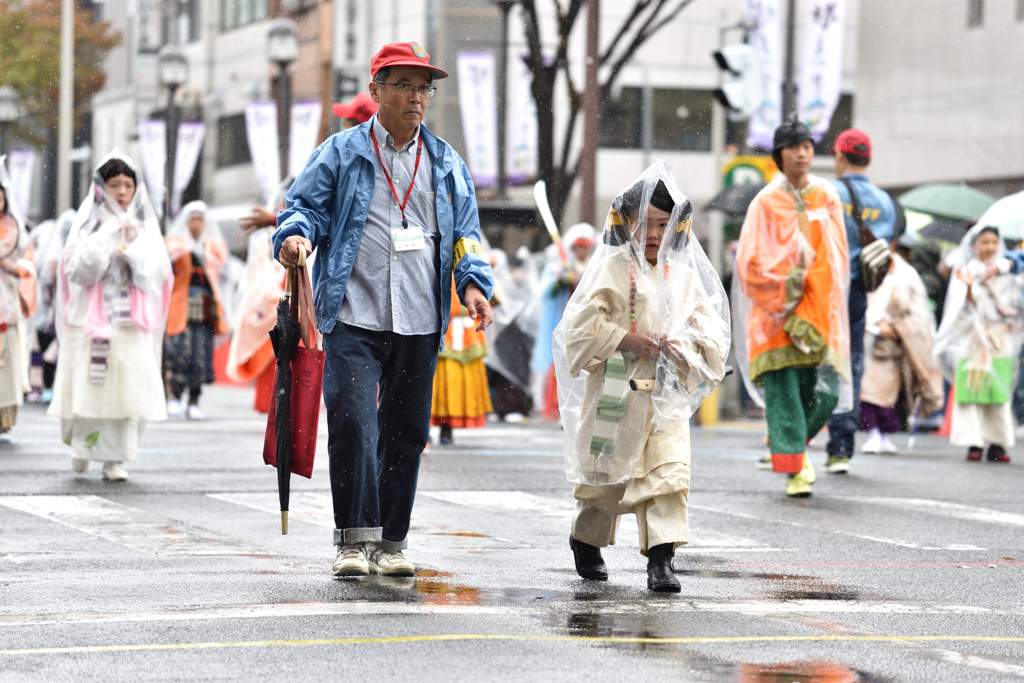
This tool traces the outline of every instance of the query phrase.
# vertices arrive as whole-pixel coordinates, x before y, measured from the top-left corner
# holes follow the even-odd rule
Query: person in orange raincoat
[[[488,353],[485,333],[475,330],[478,324],[460,303],[453,285],[450,322],[445,337],[445,350],[439,353],[437,366],[434,377],[431,424],[441,427],[440,441],[442,445],[453,444],[453,428],[476,428],[485,426],[486,415],[493,410],[488,385],[484,360]]]
[[[214,381],[213,359],[214,337],[228,332],[220,291],[220,277],[228,255],[227,244],[203,201],[194,201],[184,206],[167,236],[167,244],[174,271],[174,283],[170,301],[166,332],[165,369],[169,377],[170,396],[167,410],[169,415],[181,415],[184,411],[189,419],[201,420],[204,416],[198,405],[203,385]],[[187,388],[190,395],[187,409],[180,402]]]
[[[841,200],[834,188],[826,180],[808,175],[814,150],[811,133],[804,124],[788,120],[775,133],[773,157],[783,173],[761,190],[748,209],[739,240],[732,301],[736,332],[737,360],[750,394],[766,408],[771,455],[764,462],[771,462],[777,471],[789,471],[785,494],[792,497],[808,497],[816,477],[806,453],[806,444],[825,424],[835,409],[846,410],[852,403],[849,326],[847,304],[849,281],[848,251]]]
[[[28,388],[28,369],[26,320],[35,314],[36,307],[36,274],[32,248],[23,215],[13,201],[12,186],[3,161],[0,156],[0,433],[6,433],[16,424],[18,409]]]

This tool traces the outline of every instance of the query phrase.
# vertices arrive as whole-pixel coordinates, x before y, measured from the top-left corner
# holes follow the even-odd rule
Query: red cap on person
[[[430,71],[434,80],[448,78],[448,73],[429,64],[429,55],[416,41],[406,43],[392,43],[383,46],[371,59],[371,78],[373,78],[381,68],[393,66],[413,66],[426,68]]]
[[[833,147],[833,153],[838,152],[855,155],[871,157],[871,144],[869,136],[861,130],[852,128],[844,131],[838,135]]]
[[[366,122],[377,112],[378,106],[377,104],[368,93],[363,92],[358,94],[350,101],[346,103],[336,103],[332,105],[332,110],[335,115],[341,118],[352,119],[360,123]]]

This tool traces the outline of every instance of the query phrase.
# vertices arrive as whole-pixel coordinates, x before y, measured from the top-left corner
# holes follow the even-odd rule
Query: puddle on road
[[[747,663],[735,665],[735,669],[739,683],[883,683],[887,680],[857,671],[844,665],[825,662],[792,662],[777,664],[751,664]]]

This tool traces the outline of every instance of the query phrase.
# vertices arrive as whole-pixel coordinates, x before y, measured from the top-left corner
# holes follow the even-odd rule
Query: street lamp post
[[[506,140],[507,114],[506,107],[508,48],[508,37],[509,15],[512,6],[516,4],[517,0],[493,0],[502,13],[501,43],[498,71],[497,115],[498,171],[498,193],[500,200],[505,198],[507,182],[506,163]]]
[[[281,178],[287,177],[289,169],[290,139],[291,82],[287,67],[299,57],[299,35],[297,23],[291,19],[280,17],[272,21],[268,34],[267,49],[268,60],[279,66],[277,89],[277,115]]]
[[[20,101],[16,90],[12,86],[6,85],[0,88],[0,156],[9,153],[7,136],[10,125],[17,121],[20,115]]]
[[[187,81],[189,68],[188,61],[180,49],[173,45],[166,45],[160,51],[158,57],[158,73],[160,83],[168,88],[168,101],[165,121],[166,127],[166,150],[163,213],[161,227],[164,234],[166,234],[170,219],[176,161],[176,152],[179,121],[178,109],[175,104],[175,94],[177,89]]]

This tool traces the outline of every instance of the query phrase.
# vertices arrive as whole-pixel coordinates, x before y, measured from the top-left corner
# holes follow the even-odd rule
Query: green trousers
[[[838,401],[838,383],[835,372],[831,367],[819,367],[795,368],[791,367],[765,372],[762,376],[765,398],[770,450],[773,454],[793,454],[805,452],[807,440],[817,434],[829,419]]]

